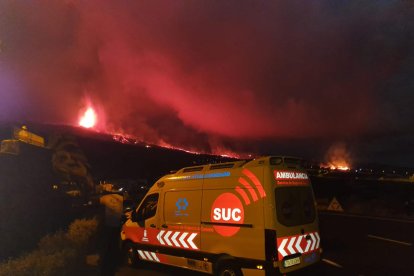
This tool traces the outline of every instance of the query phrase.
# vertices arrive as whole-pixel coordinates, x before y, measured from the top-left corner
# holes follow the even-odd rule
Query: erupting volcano
[[[86,101],[87,109],[79,116],[78,125],[83,128],[92,129],[99,132],[111,135],[114,141],[124,144],[144,144],[148,148],[154,145],[165,148],[182,151],[193,154],[210,154],[219,155],[223,157],[236,158],[241,158],[242,155],[238,154],[227,149],[215,149],[214,152],[210,152],[196,149],[192,147],[186,147],[170,144],[161,139],[145,139],[145,137],[137,136],[136,134],[130,133],[121,129],[116,129],[106,126],[105,121],[105,113],[102,108],[100,108],[98,104],[92,104],[89,98]]]
[[[89,107],[82,116],[79,121],[79,126],[81,126],[85,128],[92,128],[96,125],[97,121],[97,115],[95,111],[92,107]]]
[[[414,6],[407,1],[368,1],[264,1],[219,1],[61,1],[39,0],[29,5],[24,1],[0,0],[0,121],[28,121],[79,126],[97,132],[123,136],[121,143],[137,140],[141,143],[222,155],[266,155],[270,153],[315,158],[338,168],[349,167],[349,163],[331,163],[330,158],[322,158],[327,146],[340,139],[348,140],[356,154],[352,160],[355,164],[360,156],[375,161],[401,163],[400,156],[411,160],[412,122],[414,115],[412,95],[412,48],[410,44],[414,26],[409,24],[414,16]]]

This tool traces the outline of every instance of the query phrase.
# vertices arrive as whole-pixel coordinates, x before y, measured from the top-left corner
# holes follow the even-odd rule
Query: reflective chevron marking
[[[161,239],[161,237],[164,233],[166,231],[162,230],[161,230],[157,236],[157,240],[163,245],[165,245],[164,241]]]
[[[299,236],[296,243],[295,247],[297,250],[297,252],[302,253],[303,253],[303,249],[302,249],[300,244],[303,238],[303,236]]]
[[[289,243],[288,247],[287,247],[291,254],[295,254],[296,252],[294,248],[292,247],[295,241],[296,237],[292,237],[294,238],[291,238]]]
[[[194,239],[197,237],[198,233],[191,233],[190,236],[188,232],[172,231],[167,231],[161,230],[157,236],[157,239],[161,245],[167,245],[173,247],[192,249],[198,250],[198,246],[194,243]]]
[[[157,257],[156,253],[152,252],[150,252],[152,256],[155,261],[160,262],[159,258]]]
[[[188,234],[189,233],[184,232],[186,233],[183,233],[179,239],[180,243],[182,244],[184,248],[189,248],[185,241],[185,239]]]
[[[305,254],[309,253],[315,250],[319,249],[320,243],[320,237],[318,232],[312,232],[310,233],[306,233],[302,235],[291,236],[287,237],[283,237],[277,238],[277,242],[279,259],[282,259],[287,256],[298,253]]]
[[[148,251],[143,251],[143,252],[147,258],[149,260],[154,261],[151,255]]]
[[[288,255],[284,249],[286,242],[287,244],[288,238],[285,239],[284,238],[279,247],[278,248],[279,253],[284,257],[284,256]]]
[[[316,243],[316,239],[313,233],[310,233],[310,234],[312,241],[312,245],[311,250],[312,252],[315,248]]]
[[[168,231],[164,237],[165,242],[170,246],[173,246],[169,239],[169,236],[173,233],[172,231]]]
[[[320,237],[318,233],[319,232],[315,232],[315,234],[317,241],[316,248],[319,248],[320,242]]]
[[[144,251],[138,250],[138,253],[141,258],[142,259],[146,259],[146,257],[143,252]]]
[[[179,243],[178,243],[176,239],[177,237],[180,233],[181,232],[176,232],[172,237],[171,239],[175,246],[177,247],[181,247]]]
[[[156,253],[148,251],[138,250],[137,249],[140,259],[156,262],[160,262],[160,261]]]
[[[307,245],[305,251],[303,252],[308,252],[311,244],[311,240],[309,239],[310,240],[305,240],[307,241]]]
[[[197,233],[192,233],[190,237],[189,237],[187,241],[190,246],[194,249],[198,249],[198,247],[193,243],[193,239],[197,236]]]

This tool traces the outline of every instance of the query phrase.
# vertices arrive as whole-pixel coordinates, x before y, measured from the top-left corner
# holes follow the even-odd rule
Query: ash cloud
[[[3,101],[0,105],[0,116],[46,122],[76,124],[79,110],[83,107],[85,95],[103,111],[107,130],[127,132],[150,142],[163,142],[180,147],[212,152],[227,150],[242,151],[271,151],[284,146],[262,148],[272,142],[307,139],[330,142],[386,132],[397,121],[403,126],[409,124],[398,110],[407,110],[405,101],[389,99],[386,87],[408,71],[407,57],[412,56],[413,5],[406,1],[377,1],[373,3],[362,3],[358,1],[163,1],[65,1],[40,0],[31,2],[5,0],[0,2],[0,90]],[[7,106],[14,106],[12,114]]]

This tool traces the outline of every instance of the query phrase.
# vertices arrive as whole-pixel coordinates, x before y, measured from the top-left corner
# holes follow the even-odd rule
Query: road
[[[414,221],[409,221],[344,215],[324,213],[320,215],[321,236],[323,239],[324,259],[340,265],[343,272],[349,275],[414,275]]]
[[[322,242],[322,247],[324,251],[322,261],[319,266],[311,271],[303,273],[296,273],[293,275],[414,275],[414,221],[399,220],[379,218],[363,216],[356,216],[337,213],[320,213],[320,230]],[[161,267],[149,264],[139,270],[126,267],[122,267],[116,276],[148,275],[155,276],[188,275],[206,275],[168,267]]]

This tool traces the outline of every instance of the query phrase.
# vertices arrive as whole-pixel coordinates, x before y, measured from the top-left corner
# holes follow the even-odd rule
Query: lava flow
[[[97,113],[90,101],[88,99],[87,104],[88,107],[80,117],[78,124],[79,126],[112,135],[114,141],[124,144],[134,144],[132,145],[140,144],[144,145],[148,148],[154,145],[165,148],[182,151],[192,154],[210,154],[219,155],[223,157],[234,158],[239,158],[241,156],[229,150],[221,149],[218,152],[217,150],[212,153],[203,152],[196,149],[186,149],[178,146],[172,145],[160,139],[149,141],[145,141],[132,134],[128,134],[120,130],[114,131],[101,125],[105,120],[105,113],[99,108]],[[99,115],[99,123],[98,120],[98,113]]]

